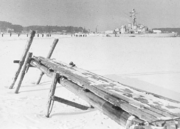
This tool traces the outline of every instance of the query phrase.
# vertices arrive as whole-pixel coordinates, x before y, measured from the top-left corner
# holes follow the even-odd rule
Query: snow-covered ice
[[[114,37],[67,37],[57,36],[53,36],[60,39],[52,56],[52,57],[63,62],[68,63],[72,61],[76,64],[77,67],[105,76],[109,78],[134,87],[165,96],[175,100],[180,100],[180,38],[132,38],[124,37],[120,38]],[[9,37],[8,35],[0,38],[0,57],[1,61],[0,66],[1,70],[0,79],[0,129],[50,129],[93,129],[118,129],[122,127],[100,112],[96,110],[83,111],[66,105],[55,102],[50,118],[45,117],[47,105],[47,101],[49,90],[51,83],[51,79],[45,76],[44,75],[40,85],[35,85],[40,73],[39,69],[30,68],[27,74],[26,74],[19,94],[14,94],[14,89],[7,89],[10,85],[18,65],[13,63],[13,60],[21,58],[27,39],[26,35],[18,37],[14,35],[15,36]],[[35,37],[30,50],[36,56],[41,56],[46,57],[54,38],[40,37],[41,38]],[[88,105],[87,103],[79,98],[75,95],[64,88],[60,85],[57,85],[56,95],[83,104]]]

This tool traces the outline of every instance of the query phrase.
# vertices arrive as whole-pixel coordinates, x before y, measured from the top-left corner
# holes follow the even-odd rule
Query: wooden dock
[[[52,77],[52,73],[57,73],[62,77],[75,84],[76,84],[84,89],[89,91],[91,92],[100,98],[111,104],[116,107],[117,107],[130,114],[137,117],[138,119],[152,124],[157,122],[161,122],[175,120],[179,120],[180,116],[180,102],[173,100],[151,93],[139,90],[129,86],[123,85],[117,82],[98,75],[93,73],[86,70],[81,69],[75,66],[70,65],[59,61],[49,59],[42,57],[33,57],[30,64],[38,68],[44,72],[51,77]]]

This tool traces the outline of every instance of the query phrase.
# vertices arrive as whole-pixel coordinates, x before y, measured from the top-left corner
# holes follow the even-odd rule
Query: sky
[[[10,22],[14,24],[19,24],[23,26],[35,25],[39,25],[70,26],[84,27],[93,31],[97,28],[98,31],[111,30],[120,27],[124,24],[128,24],[130,21],[129,12],[134,8],[137,12],[137,22],[144,25],[148,26],[149,28],[164,27],[180,27],[180,4],[179,0],[0,0],[0,21],[6,21]]]

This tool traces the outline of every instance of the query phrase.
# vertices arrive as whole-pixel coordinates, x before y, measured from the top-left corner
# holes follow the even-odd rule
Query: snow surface
[[[134,87],[165,96],[176,100],[180,100],[180,38],[133,38],[123,37],[119,38],[115,37],[77,37],[63,36],[53,36],[60,39],[52,56],[52,57],[63,62],[68,63],[72,61],[80,68],[86,69],[97,74],[103,75],[109,78]],[[50,118],[45,118],[49,90],[51,83],[51,79],[45,76],[44,75],[40,85],[35,85],[40,73],[39,69],[30,68],[27,74],[26,74],[19,94],[14,94],[15,89],[8,89],[11,83],[13,77],[18,66],[17,64],[13,64],[13,60],[17,60],[21,58],[25,46],[27,41],[27,36],[22,36],[18,37],[14,35],[10,38],[8,34],[3,37],[0,37],[0,57],[1,61],[0,66],[1,70],[0,79],[0,129],[78,129],[118,129],[122,127],[100,112],[94,109],[86,111],[82,111],[78,109],[59,103],[55,102]],[[30,50],[36,56],[41,56],[46,57],[54,38],[40,37],[35,37]],[[57,85],[56,95],[88,106],[88,103],[82,100],[75,95],[64,88],[61,85]]]

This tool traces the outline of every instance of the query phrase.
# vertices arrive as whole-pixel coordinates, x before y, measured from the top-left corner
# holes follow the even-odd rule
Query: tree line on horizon
[[[87,33],[89,32],[84,28],[82,27],[66,26],[43,26],[35,25],[24,27],[20,25],[16,25],[9,22],[4,21],[0,21],[0,32],[3,33],[27,33],[32,30],[34,30],[38,33],[76,33],[80,32]]]
[[[4,21],[0,21],[0,32],[3,33],[28,33],[32,30],[34,30],[38,33],[61,33],[65,34],[69,33],[71,34],[81,32],[86,33],[90,32],[88,30],[82,27],[66,26],[43,26],[35,25],[24,27],[20,25],[13,24],[9,22]],[[156,30],[156,29],[160,30],[164,32],[177,32],[179,36],[180,34],[180,28],[154,28],[151,30]]]
[[[161,30],[163,32],[176,32],[179,36],[180,34],[180,28],[153,28],[153,30]]]

